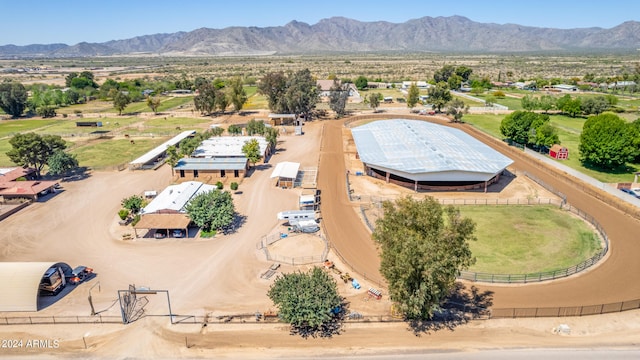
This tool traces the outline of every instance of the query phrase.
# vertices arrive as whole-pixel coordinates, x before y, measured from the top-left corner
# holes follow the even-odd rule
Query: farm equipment
[[[378,300],[380,300],[382,296],[382,295],[381,291],[374,288],[369,288],[368,292],[367,292],[369,296],[370,296]]]
[[[353,279],[349,274],[348,272],[345,273],[340,275],[340,278],[346,283],[353,280]]]

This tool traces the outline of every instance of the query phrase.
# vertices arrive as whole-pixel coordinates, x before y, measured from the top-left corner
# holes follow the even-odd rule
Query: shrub
[[[238,183],[234,182],[233,181],[230,185],[231,190],[236,191],[238,188]]]
[[[118,213],[118,217],[119,216],[121,220],[125,220],[129,215],[129,210],[125,209],[121,209]]]
[[[141,217],[138,213],[137,215],[135,215],[131,223],[131,226],[134,226],[140,221]]]
[[[222,182],[220,181],[219,180],[216,184],[216,186],[218,190],[222,190],[224,186]]]

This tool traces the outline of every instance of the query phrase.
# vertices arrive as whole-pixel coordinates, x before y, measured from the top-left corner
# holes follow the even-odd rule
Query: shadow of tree
[[[408,320],[409,329],[417,336],[437,331],[446,330],[453,331],[457,326],[465,324],[471,320],[480,318],[487,315],[490,307],[493,305],[493,291],[487,291],[481,292],[474,285],[469,289],[462,283],[457,282],[454,289],[451,294],[433,315],[432,319],[412,319]]]
[[[246,223],[246,221],[247,217],[245,215],[241,215],[235,212],[234,217],[234,218],[231,224],[226,227],[222,229],[222,234],[227,235],[234,234],[238,229]]]
[[[290,335],[298,335],[306,339],[310,337],[315,338],[331,338],[335,335],[340,335],[344,329],[344,322],[349,312],[350,303],[343,298],[338,312],[334,312],[332,318],[328,321],[318,326],[298,326],[292,325],[290,331]]]

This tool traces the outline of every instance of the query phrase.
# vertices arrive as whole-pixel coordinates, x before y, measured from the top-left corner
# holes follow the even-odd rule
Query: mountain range
[[[284,26],[266,27],[230,27],[222,29],[201,28],[192,31],[139,36],[134,38],[97,43],[82,42],[74,45],[58,44],[38,44],[22,46],[8,45],[0,46],[0,58],[51,57],[73,57],[149,55],[176,56],[223,56],[287,54],[355,53],[362,52],[436,52],[501,53],[534,52],[636,51],[640,48],[640,22],[630,20],[610,29],[595,27],[587,28],[563,29],[532,27],[513,24],[478,23],[461,16],[445,17],[423,17],[402,23],[380,22],[363,22],[342,17],[324,19],[313,25],[293,20]]]

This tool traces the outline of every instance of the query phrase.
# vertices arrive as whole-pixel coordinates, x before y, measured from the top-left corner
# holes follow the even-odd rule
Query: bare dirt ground
[[[368,233],[346,195],[344,158],[341,121],[307,123],[304,136],[283,136],[274,157],[240,184],[241,194],[234,195],[236,208],[247,220],[236,233],[212,239],[121,241],[120,236],[124,230],[115,224],[121,199],[148,190],[161,190],[171,182],[170,170],[165,166],[156,171],[95,172],[87,179],[63,183],[64,191],[44,202],[34,204],[1,222],[3,235],[0,239],[0,261],[64,261],[72,266],[86,265],[94,268],[99,277],[81,285],[56,303],[36,313],[0,313],[0,318],[7,316],[89,316],[87,297],[90,287],[100,281],[100,289],[92,292],[95,308],[103,315],[120,316],[118,305],[113,306],[119,289],[126,289],[129,284],[170,291],[173,313],[199,316],[250,313],[268,310],[272,305],[266,294],[271,281],[259,277],[270,265],[256,245],[262,235],[270,233],[277,225],[276,212],[297,207],[298,192],[276,188],[269,177],[272,166],[281,161],[298,161],[305,167],[318,166],[318,147],[321,151],[319,187],[322,191],[323,224],[334,247],[354,265],[364,289],[381,282],[377,253]],[[599,346],[637,348],[640,312],[632,312],[580,318],[500,320],[477,321],[456,327],[454,331],[437,331],[421,337],[414,336],[403,323],[372,323],[348,324],[344,333],[331,339],[302,339],[289,335],[287,326],[280,324],[215,324],[203,329],[200,325],[170,325],[166,317],[148,317],[130,325],[74,325],[0,326],[0,339],[57,339],[58,348],[0,350],[0,355],[25,357],[180,358],[226,357],[231,358],[273,358],[310,356],[439,351],[446,349],[470,351],[501,348]],[[592,199],[581,199],[582,193],[560,188],[578,206],[587,206],[607,230],[612,242],[612,255],[606,263],[581,276],[552,283],[521,286],[481,286],[482,290],[494,291],[494,304],[501,306],[544,306],[609,302],[640,297],[640,289],[634,280],[639,270],[637,243],[631,234],[638,234],[639,223]],[[339,283],[339,288],[351,303],[351,308],[365,314],[388,313],[391,305],[387,299],[372,301],[346,284]],[[168,314],[166,298],[149,295],[148,315]],[[562,323],[570,325],[573,333],[567,336],[553,335],[552,329]],[[278,271],[305,270],[311,266],[295,267],[284,264]],[[334,253],[329,253],[339,269],[349,270]],[[526,163],[515,158],[517,169],[526,169]],[[562,180],[548,179],[559,187]]]

